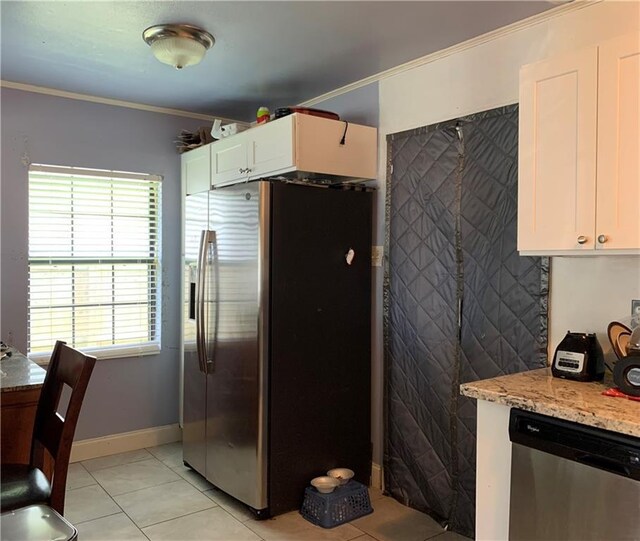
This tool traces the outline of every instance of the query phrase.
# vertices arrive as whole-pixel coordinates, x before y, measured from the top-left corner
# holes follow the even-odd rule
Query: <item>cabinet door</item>
[[[214,186],[229,183],[239,179],[247,179],[247,133],[243,132],[218,141],[210,145],[212,150],[211,162],[212,166],[211,185]]]
[[[292,170],[294,166],[294,138],[293,123],[294,115],[290,115],[261,126],[256,127],[248,131],[248,165],[250,169],[249,178],[263,178],[267,176],[274,176]]]
[[[603,43],[599,50],[598,143],[597,204],[597,249],[640,249],[640,34],[634,33]]]
[[[189,151],[181,155],[182,169],[182,181],[185,183],[186,193],[188,195],[209,190],[211,170],[211,154],[210,145],[206,145]]]
[[[585,250],[594,248],[596,175],[597,66],[597,49],[594,47],[557,57],[521,68],[520,79],[518,245],[519,251],[544,252],[566,250]]]

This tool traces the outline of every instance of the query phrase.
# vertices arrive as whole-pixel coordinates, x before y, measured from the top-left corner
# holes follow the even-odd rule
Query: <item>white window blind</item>
[[[50,353],[56,340],[65,340],[68,344],[103,358],[144,354],[159,350],[160,336],[159,302],[160,280],[160,215],[161,177],[153,175],[41,165],[31,165],[29,171],[29,280],[28,347],[30,355]]]

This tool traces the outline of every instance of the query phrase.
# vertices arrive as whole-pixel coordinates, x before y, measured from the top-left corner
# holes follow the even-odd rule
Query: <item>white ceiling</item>
[[[204,1],[2,1],[1,6],[1,76],[3,80],[158,106],[212,114],[243,120],[253,119],[258,106],[265,105],[274,110],[277,106],[293,105],[353,82],[551,8],[554,3],[539,1],[358,1],[354,2]],[[140,34],[147,26],[169,22],[184,22],[200,26],[215,35],[216,43],[199,65],[178,71],[155,60]]]

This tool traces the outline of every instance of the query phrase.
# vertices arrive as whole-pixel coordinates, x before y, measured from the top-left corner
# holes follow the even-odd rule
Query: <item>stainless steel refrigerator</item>
[[[309,480],[333,467],[351,467],[360,482],[369,482],[371,463],[370,418],[371,234],[372,194],[362,189],[307,186],[273,181],[256,181],[187,196],[184,209],[184,314],[183,321],[184,367],[183,450],[184,462],[222,490],[252,508],[260,518],[299,508]]]

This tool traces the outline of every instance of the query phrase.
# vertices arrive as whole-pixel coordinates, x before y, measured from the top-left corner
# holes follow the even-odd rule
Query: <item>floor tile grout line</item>
[[[133,519],[124,509],[123,507],[119,505],[117,501],[115,501],[115,498],[109,494],[109,496],[112,500],[114,503],[131,522],[134,526],[142,535],[148,539],[150,539],[142,530]]]
[[[142,535],[148,539],[150,539],[142,530],[142,528],[138,526],[138,525],[133,519],[123,508],[119,506],[124,514],[138,530]],[[117,506],[117,501],[116,504]]]
[[[186,482],[187,482],[185,479],[181,478],[176,480],[166,481],[161,483],[150,485],[145,487],[132,490],[112,495],[108,494],[113,497],[117,497],[130,494],[134,492],[136,492],[147,489],[154,488],[162,486],[182,480]]]
[[[97,468],[92,471],[99,471],[104,469],[132,464],[146,460],[154,459],[159,460],[150,452],[150,457],[146,457],[118,464]],[[92,460],[97,460],[101,458],[106,458],[112,456],[116,456],[116,454],[112,455],[106,455],[103,457],[97,457],[93,459],[88,459],[84,461],[77,462],[89,473],[91,473],[82,462],[88,462]]]
[[[363,537],[368,534],[359,529],[352,525],[353,527],[357,529],[359,533],[355,536],[348,539],[347,541],[356,541],[362,537]],[[344,524],[348,524],[350,523],[346,523]]]
[[[140,489],[136,489],[134,490],[121,493],[122,494],[112,495],[91,473],[92,472],[87,472],[95,481],[97,485],[99,485],[112,499],[116,496],[119,496],[140,490],[144,490],[144,488],[151,488],[157,486],[161,486],[169,483],[178,481],[179,480],[174,480],[161,483]],[[183,480],[187,481],[176,473],[178,472],[173,472]],[[91,484],[87,486],[92,486]],[[85,487],[80,487],[83,488]],[[117,501],[116,504],[117,506]]]
[[[241,519],[237,517],[226,508],[231,507],[230,505],[226,507],[215,500],[211,497],[206,494],[206,492],[212,492],[215,490],[222,493],[227,496],[232,497],[220,490],[215,488],[213,489],[209,489],[202,492],[204,495],[216,503],[220,507],[226,511],[230,514],[237,520],[244,524],[250,520],[256,520],[255,516],[251,513],[250,509],[249,512],[251,516],[247,517],[248,518]],[[249,506],[243,503],[238,500],[233,500],[238,502],[238,504],[248,509]]]
[[[141,460],[128,463],[121,464],[98,469],[93,471],[96,472],[103,471],[107,469],[126,466],[134,464],[148,460],[155,460],[161,464],[163,464],[154,457],[151,458],[149,459],[149,458]],[[83,466],[82,466],[93,479],[99,484],[100,484],[96,477],[89,471]],[[167,468],[170,469],[171,471],[171,468]]]
[[[144,528],[148,528],[169,522],[175,520],[180,519],[199,513],[206,511],[209,511],[216,508],[220,509],[230,516],[234,521],[240,522],[232,516],[220,506],[216,504],[212,507],[206,509],[190,512],[185,514],[178,517],[175,517],[157,522],[152,525],[146,526]],[[246,526],[248,529],[251,529]]]
[[[148,528],[164,522],[166,522],[187,516],[198,512],[205,511],[219,507],[216,502],[212,502],[214,505],[211,507],[209,507],[195,511],[190,512],[174,517],[156,522],[152,524],[146,525],[143,527],[138,525],[133,518],[128,515],[126,511],[122,511],[129,517],[132,522],[138,529],[142,531],[142,528]]]
[[[122,509],[118,506],[118,511],[101,516],[79,521],[75,521],[72,523],[74,526],[84,524],[98,520],[116,515],[122,513]],[[67,517],[63,517],[70,522],[71,522]]]
[[[171,483],[176,483],[182,481],[186,483],[190,486],[197,490],[197,486],[196,488],[185,479],[180,477],[180,479],[165,482],[133,490],[118,494],[111,496],[116,497],[132,494],[132,493],[150,489],[170,484]]]
[[[95,484],[91,485],[87,485],[87,487],[78,487],[81,488],[86,488],[96,486],[100,487],[102,490],[113,503],[117,508],[124,512],[124,511],[113,498],[113,496],[100,484],[98,480],[94,478]],[[114,513],[106,515],[104,516],[111,516],[119,513]],[[105,517],[98,517],[91,520],[97,520]],[[86,472],[92,477],[90,472]],[[65,495],[65,501],[66,499],[66,493]],[[83,522],[89,522],[88,520]],[[82,522],[78,522],[79,525]],[[74,490],[76,489],[71,489]]]
[[[143,448],[152,455],[159,460],[165,462],[161,459],[150,450],[154,448],[155,447],[147,448],[149,447]],[[182,457],[182,449],[181,447],[180,454]],[[173,453],[172,455],[176,455],[179,453],[175,452],[177,453]],[[169,444],[164,444],[167,445]]]

